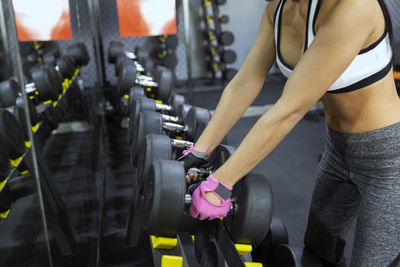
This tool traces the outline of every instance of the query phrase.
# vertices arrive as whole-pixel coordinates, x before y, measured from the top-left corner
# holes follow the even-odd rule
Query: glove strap
[[[220,196],[223,200],[226,200],[230,198],[231,196],[232,187],[230,187],[224,184],[218,180],[214,178],[213,174],[210,174],[207,180],[211,180],[214,183],[218,183],[217,187],[213,190],[213,192]]]
[[[183,151],[182,154],[182,156],[177,160],[180,160],[186,156],[190,153],[197,157],[205,160],[208,161],[211,155],[205,151],[203,151],[199,150],[194,147],[194,144],[192,144],[189,149]]]

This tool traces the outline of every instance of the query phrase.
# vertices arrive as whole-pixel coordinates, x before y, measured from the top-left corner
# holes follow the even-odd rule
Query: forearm
[[[260,92],[262,86],[262,82],[254,83],[252,84],[239,82],[240,77],[235,77],[227,86],[224,91],[213,115],[209,123],[196,143],[196,148],[209,152],[212,152],[237,121],[238,121]]]
[[[234,154],[215,172],[214,176],[223,183],[232,186],[241,178],[247,174],[252,169],[274,149],[304,115],[302,112],[287,112],[283,106],[284,105],[276,105],[272,108],[259,119],[244,139]]]

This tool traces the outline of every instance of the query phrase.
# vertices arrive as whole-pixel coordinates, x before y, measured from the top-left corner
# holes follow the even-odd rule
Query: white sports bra
[[[388,33],[386,32],[375,42],[367,48],[361,50],[348,67],[328,90],[328,93],[340,93],[352,91],[365,87],[385,77],[391,68],[392,62],[392,52]],[[294,68],[285,62],[282,57],[280,51],[280,34],[283,6],[286,0],[281,0],[276,11],[274,21],[274,30],[276,50],[276,61],[279,68],[283,74],[288,78],[292,72]],[[307,18],[307,23],[305,37],[305,50],[309,47],[314,39],[315,34],[314,29],[315,22],[322,2],[322,0],[309,0],[309,4]]]

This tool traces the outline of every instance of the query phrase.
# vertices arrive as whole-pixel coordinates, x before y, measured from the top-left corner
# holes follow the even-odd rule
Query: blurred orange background
[[[117,0],[117,7],[119,20],[120,36],[122,37],[137,36],[154,36],[168,34],[174,34],[177,32],[176,21],[176,17],[175,0]]]
[[[70,17],[69,0],[13,0],[13,5],[19,41],[44,41],[68,39],[72,39],[72,35]]]

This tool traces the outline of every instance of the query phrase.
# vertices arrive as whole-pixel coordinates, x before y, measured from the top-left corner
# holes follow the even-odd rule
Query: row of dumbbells
[[[157,65],[161,65],[166,67],[169,69],[174,70],[178,62],[177,58],[176,51],[178,44],[178,39],[177,35],[163,35],[155,37],[155,44],[150,53],[153,60]]]
[[[66,51],[65,55],[54,57],[54,61],[36,65],[32,67],[30,73],[32,77],[30,83],[25,84],[24,89],[27,96],[29,111],[29,117],[30,125],[28,126],[22,98],[20,91],[21,87],[14,77],[0,83],[0,219],[6,218],[9,212],[12,198],[10,189],[7,183],[9,179],[10,170],[17,167],[21,174],[30,173],[23,161],[24,154],[30,147],[29,131],[37,132],[41,121],[45,122],[52,129],[56,128],[59,121],[57,117],[57,112],[64,101],[60,101],[62,97],[68,90],[72,82],[79,73],[79,68],[87,64],[89,60],[88,54],[84,45],[80,43],[76,43],[69,46]]]
[[[211,116],[208,110],[186,104],[183,96],[177,95],[172,95],[166,104],[146,96],[144,87],[132,87],[129,93],[129,119],[128,140],[131,145],[132,162],[138,169],[135,181],[136,188],[135,197],[135,211],[130,211],[132,215],[142,219],[142,227],[148,233],[160,236],[173,237],[179,231],[197,231],[192,226],[195,221],[184,212],[191,200],[190,190],[186,184],[185,173],[182,164],[176,161],[180,154],[197,140],[207,124]],[[272,249],[278,244],[287,243],[287,232],[283,224],[276,218],[272,219],[272,201],[271,187],[265,178],[251,173],[236,191],[229,218],[224,219],[231,229],[234,241],[249,244],[263,244],[259,258],[264,258],[266,252],[272,253]],[[235,148],[224,145],[220,145],[214,152],[211,165],[198,171],[206,176],[225,161]],[[259,212],[264,213],[263,220],[259,220]],[[257,198],[250,198],[250,190],[252,197],[256,194]],[[270,231],[271,226],[275,231]]]

